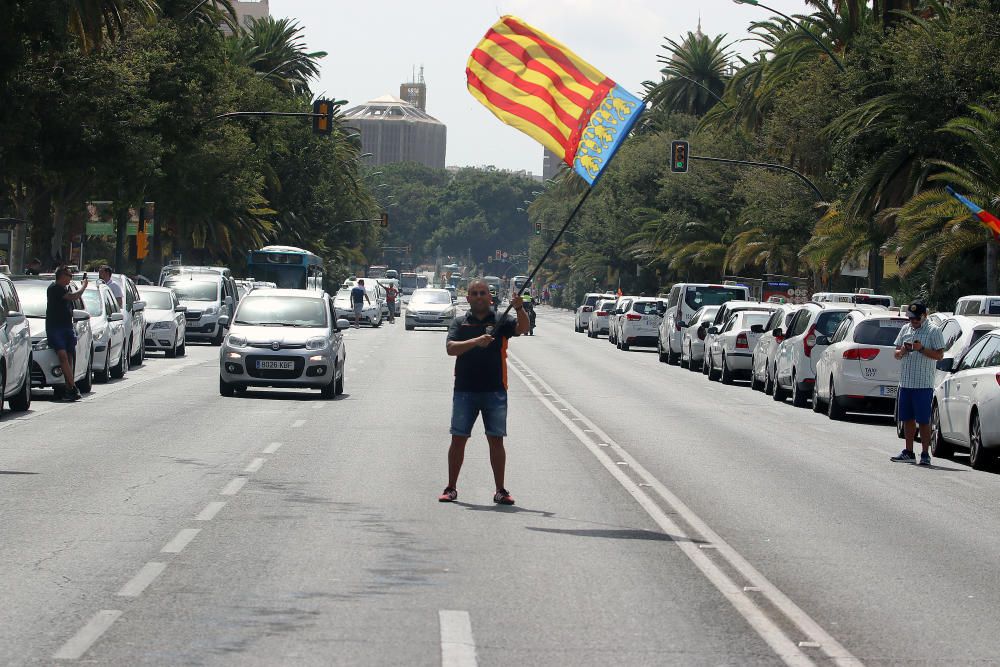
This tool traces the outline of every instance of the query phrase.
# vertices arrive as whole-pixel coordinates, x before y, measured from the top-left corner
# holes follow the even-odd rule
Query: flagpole
[[[566,221],[535,267],[530,273],[527,279],[521,289],[522,291],[530,286],[535,276],[544,262],[558,243],[593,190],[593,186],[589,186],[583,194]],[[513,298],[510,303],[500,318],[498,318],[498,322],[502,322],[509,313],[513,306]]]

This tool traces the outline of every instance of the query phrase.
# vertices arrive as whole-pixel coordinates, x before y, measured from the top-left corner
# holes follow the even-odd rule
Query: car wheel
[[[723,384],[729,385],[733,384],[733,372],[729,369],[727,360],[724,353],[721,362],[720,379]]]
[[[405,325],[405,330],[407,331],[411,331],[415,329],[414,325]]]
[[[342,366],[340,377],[336,379],[335,386],[335,395],[338,396],[344,393],[345,370]]]
[[[334,369],[333,377],[329,383],[321,388],[320,392],[323,399],[333,399],[336,395],[336,369]]]
[[[630,349],[630,345],[626,342],[622,342],[619,347],[622,351],[627,351]]]
[[[808,400],[808,395],[803,392],[798,382],[796,373],[793,371],[791,387],[791,393],[792,403],[794,407],[805,407],[806,403]]]
[[[980,420],[978,412],[973,412],[970,427],[970,463],[973,469],[980,470],[984,470],[989,468],[993,462],[994,458],[993,454],[985,449],[982,442],[981,427]]]
[[[176,338],[174,344],[170,349],[165,350],[165,354],[166,358],[176,358],[178,355],[178,348]]]
[[[77,388],[83,393],[89,393],[92,391],[93,377],[92,367],[93,354],[93,350],[92,348],[86,365],[87,371],[83,375],[82,379],[76,383]]]
[[[180,357],[186,356],[186,341],[182,339],[179,346],[177,350],[177,356]]]
[[[4,406],[5,396],[6,374],[4,370],[0,369],[0,415],[2,415]]]
[[[214,346],[221,346],[225,336],[225,332],[223,327],[219,326],[218,333],[211,339],[210,344]]]
[[[133,356],[129,360],[131,366],[139,366],[142,364],[144,355],[143,352],[143,342],[141,342],[139,348]],[[131,345],[135,343],[133,338],[130,342],[129,350],[131,350]]]
[[[109,381],[110,377],[110,353],[108,352],[105,356],[105,362],[103,370],[94,372],[94,378],[101,383],[105,383]]]
[[[787,397],[787,390],[782,388],[778,379],[776,367],[775,366],[773,373],[773,381],[772,379],[773,386],[772,397],[774,401],[780,402],[784,402]]]
[[[813,391],[812,404],[812,408],[814,412],[818,413],[822,413],[825,411],[823,409],[824,405],[823,401],[819,399],[818,387]],[[832,390],[832,382],[831,384],[831,392]]]
[[[235,390],[233,385],[221,379],[220,377],[219,391],[221,396],[226,397],[231,397],[235,395]]]
[[[120,355],[119,362],[110,371],[110,376],[116,379],[120,379],[125,376],[128,366],[128,359],[127,350],[123,348]]]
[[[680,353],[674,353],[668,343],[667,356],[667,361],[668,365],[678,365],[679,361]]]
[[[950,458],[953,454],[953,447],[943,437],[941,431],[939,407],[936,401],[932,405],[930,451],[934,457],[943,458]]]
[[[679,355],[678,363],[681,368],[686,368],[690,369],[692,362],[690,355],[685,359],[683,348]]]
[[[719,372],[715,368],[714,363],[714,359],[711,354],[707,354],[708,371],[707,376],[710,381],[717,381],[720,376]]]
[[[17,393],[11,396],[8,400],[9,406],[9,410],[17,412],[25,412],[30,408],[31,400],[31,383],[30,372],[31,360],[29,359],[28,367],[25,374],[21,387]]]
[[[842,420],[845,415],[845,410],[838,400],[835,391],[835,386],[832,377],[830,383],[829,397],[827,407],[827,414],[830,420]],[[813,402],[817,401],[814,389]]]

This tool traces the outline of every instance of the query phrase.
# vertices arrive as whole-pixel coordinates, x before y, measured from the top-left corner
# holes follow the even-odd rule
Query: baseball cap
[[[927,306],[922,303],[913,303],[908,306],[906,314],[909,319],[918,319],[927,313]]]

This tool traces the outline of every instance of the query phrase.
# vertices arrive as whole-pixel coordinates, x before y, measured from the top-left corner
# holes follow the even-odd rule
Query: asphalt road
[[[887,461],[900,448],[889,420],[873,416],[836,423],[738,386],[709,383],[699,374],[659,364],[653,351],[623,351],[573,332],[571,314],[541,308],[535,337],[511,341],[508,485],[518,505],[495,507],[485,439],[477,426],[454,505],[435,502],[445,481],[452,368],[441,331],[403,331],[402,323],[347,333],[346,395],[331,402],[305,391],[257,391],[227,400],[217,394],[217,348],[190,345],[187,359],[153,359],[75,405],[37,400],[27,417],[0,419],[0,561],[4,573],[0,610],[0,663],[406,665],[552,665],[990,664],[1000,657],[1000,584],[992,569],[1000,544],[1000,475],[972,471],[961,458],[926,469]]]

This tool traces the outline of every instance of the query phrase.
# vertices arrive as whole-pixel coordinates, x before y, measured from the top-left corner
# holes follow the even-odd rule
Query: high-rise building
[[[542,176],[543,180],[547,180],[555,178],[559,174],[564,162],[556,155],[546,148],[543,151],[543,161]]]
[[[269,16],[269,0],[234,0],[232,4],[237,16],[239,25],[246,27],[249,23],[251,19],[258,19]]]
[[[389,95],[383,96],[346,110],[343,115],[347,126],[360,132],[363,152],[372,154],[366,160],[367,164],[374,166],[407,161],[417,162],[433,168],[445,168],[446,126],[425,111],[426,99],[426,89],[421,71],[420,79],[414,84],[402,84],[400,92],[405,93],[408,86],[413,88],[411,101]]]

